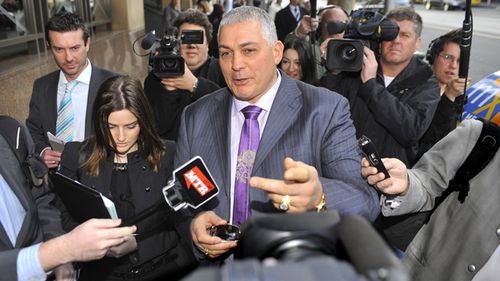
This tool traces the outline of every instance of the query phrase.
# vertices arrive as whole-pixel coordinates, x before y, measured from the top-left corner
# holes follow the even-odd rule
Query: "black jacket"
[[[185,233],[181,235],[177,230],[174,218],[175,213],[169,209],[165,201],[165,208],[144,218],[135,224],[140,235],[136,237],[138,246],[137,250],[119,259],[104,257],[103,259],[85,264],[82,270],[81,280],[104,280],[113,272],[115,266],[123,267],[130,266],[129,273],[134,267],[139,273],[135,276],[127,276],[138,280],[148,280],[153,277],[166,275],[173,279],[182,275],[193,266],[195,259],[192,253],[190,235]],[[165,153],[161,160],[158,172],[153,172],[150,163],[143,158],[139,151],[128,154],[128,163],[127,168],[129,175],[129,183],[131,190],[131,201],[135,208],[135,215],[163,199],[162,188],[167,185],[168,179],[172,176],[175,147],[174,142],[166,141],[165,146]],[[80,157],[86,160],[91,153],[79,142],[71,142],[66,145],[63,153],[59,170],[62,174],[77,180],[99,191],[104,195],[113,200],[110,190],[113,168],[114,155],[109,155],[108,159],[99,165],[99,173],[97,177],[91,176],[77,166],[84,161]]]
[[[180,117],[182,112],[185,107],[205,95],[219,89],[219,86],[206,78],[211,71],[210,61],[209,60],[196,71],[192,74],[198,78],[198,85],[194,93],[184,90],[179,90],[169,91],[165,89],[160,80],[150,71],[144,82],[144,91],[150,102],[155,117],[156,125],[159,134],[163,139],[176,140],[180,123]]]
[[[459,110],[459,104],[448,99],[445,94],[443,94],[438,104],[438,106],[430,126],[420,141],[419,148],[419,152],[417,156],[417,161],[427,151],[435,144],[444,137],[456,127],[460,117]]]
[[[429,127],[438,104],[440,97],[439,85],[428,65],[414,57],[409,64],[392,82],[386,89],[384,85],[384,79],[379,66],[379,72],[376,78],[370,80],[363,84],[358,73],[348,73],[344,72],[337,75],[328,73],[320,79],[320,85],[326,87],[347,97],[350,103],[352,118],[357,131],[357,138],[364,134],[372,140],[381,157],[392,157],[401,159],[409,168],[415,163],[420,140]]]

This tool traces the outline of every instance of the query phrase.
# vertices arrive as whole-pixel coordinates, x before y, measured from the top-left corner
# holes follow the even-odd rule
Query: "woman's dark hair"
[[[108,124],[109,115],[114,112],[126,109],[130,111],[137,119],[140,130],[138,141],[138,148],[143,158],[147,160],[151,164],[153,171],[157,172],[160,159],[164,151],[162,142],[157,132],[149,102],[143,91],[142,85],[138,80],[125,76],[118,76],[107,79],[99,88],[92,112],[92,118],[94,133],[87,141],[84,149],[91,151],[90,157],[82,166],[90,175],[97,176],[99,173],[99,166],[100,162],[106,160],[109,154],[116,151],[116,145],[110,131]]]
[[[293,49],[297,51],[299,59],[300,67],[301,65],[302,76],[301,81],[312,84],[314,82],[316,69],[313,58],[311,49],[311,45],[305,39],[301,38],[293,37],[289,36],[285,41],[284,46],[284,52],[288,49]],[[279,66],[281,69],[281,61]]]

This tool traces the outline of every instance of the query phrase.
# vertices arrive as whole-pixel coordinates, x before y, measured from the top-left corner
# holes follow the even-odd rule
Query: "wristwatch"
[[[315,206],[316,212],[326,212],[327,210],[325,195],[323,192],[320,203]]]
[[[192,93],[193,93],[195,92],[197,88],[199,83],[199,79],[195,79],[197,80],[193,83],[192,89]]]

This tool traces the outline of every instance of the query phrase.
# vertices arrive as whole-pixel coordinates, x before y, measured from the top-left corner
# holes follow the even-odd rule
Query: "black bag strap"
[[[484,168],[485,168],[494,157],[500,146],[500,127],[491,121],[483,119],[478,119],[483,122],[482,131],[474,147],[462,165],[457,171],[454,178],[450,182],[449,186],[440,198],[439,202],[437,202],[435,208],[452,192],[459,192],[458,200],[463,203],[470,189],[469,181],[473,178]]]

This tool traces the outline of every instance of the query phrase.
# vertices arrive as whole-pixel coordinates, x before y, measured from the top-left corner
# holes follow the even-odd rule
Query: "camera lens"
[[[176,59],[169,59],[167,58],[162,60],[160,66],[160,70],[163,72],[169,72],[173,70],[171,69],[177,69],[178,60]]]
[[[345,44],[345,45],[339,48],[338,51],[337,57],[340,57],[343,61],[347,62],[351,62],[355,61],[358,55],[358,53],[356,49],[353,45],[349,44]]]

